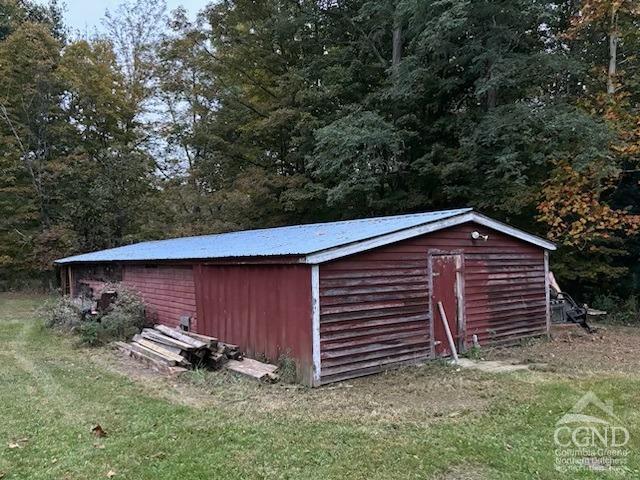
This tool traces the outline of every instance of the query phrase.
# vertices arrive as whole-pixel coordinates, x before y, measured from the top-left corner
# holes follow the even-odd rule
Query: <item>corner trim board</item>
[[[312,304],[312,346],[313,368],[313,386],[320,386],[321,376],[320,326],[320,290],[319,265],[313,265],[311,268],[311,282]]]
[[[545,292],[546,310],[546,329],[547,335],[550,335],[551,329],[551,323],[550,300],[550,287],[549,270],[550,272],[549,263],[549,252],[545,250],[544,255],[544,276],[545,274],[544,283]]]
[[[346,245],[325,250],[317,253],[311,254],[306,257],[306,263],[313,264],[319,264],[393,243],[465,223],[473,222],[537,246],[546,250],[556,250],[555,245],[551,242],[507,225],[475,212],[469,212],[453,217],[406,229],[374,238]]]

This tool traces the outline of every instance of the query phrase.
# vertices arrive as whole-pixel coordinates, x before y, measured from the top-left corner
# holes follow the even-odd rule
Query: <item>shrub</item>
[[[117,295],[114,301],[107,310],[95,316],[83,316],[80,301],[66,296],[45,303],[39,312],[44,319],[45,326],[61,332],[78,334],[81,342],[87,345],[102,345],[111,341],[120,340],[128,340],[146,324],[144,303],[138,294],[120,284],[106,286],[104,290],[116,291]]]
[[[608,312],[605,318],[610,323],[627,325],[640,323],[640,306],[638,300],[635,296],[629,296],[626,300],[612,295],[600,295],[595,298],[592,307],[601,310]]]
[[[146,323],[144,302],[137,293],[120,284],[106,286],[104,290],[115,290],[117,295],[113,303],[105,312],[101,312],[96,318],[84,321],[79,331],[82,341],[89,345],[100,345],[117,340],[128,340],[142,329]]]
[[[44,319],[44,323],[46,327],[54,329],[63,332],[71,333],[76,331],[80,328],[82,321],[82,314],[79,303],[75,301],[69,296],[65,296],[47,301],[39,310],[39,315]]]

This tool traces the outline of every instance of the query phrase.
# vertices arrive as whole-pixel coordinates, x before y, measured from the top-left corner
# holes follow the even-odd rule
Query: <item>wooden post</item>
[[[69,296],[72,297],[74,296],[74,289],[73,280],[72,269],[71,265],[67,265],[67,279],[69,287],[68,288]]]
[[[546,327],[546,333],[549,338],[551,334],[551,321],[550,298],[550,279],[549,256],[549,251],[545,249],[544,254],[544,269],[545,281],[544,285],[545,291],[545,305]]]
[[[438,306],[441,318],[452,354],[454,361],[454,363],[458,363],[458,359],[457,350],[454,343],[448,322],[444,308],[442,302],[438,301]]]

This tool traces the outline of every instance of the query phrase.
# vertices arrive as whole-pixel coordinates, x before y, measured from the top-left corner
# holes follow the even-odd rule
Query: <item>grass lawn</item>
[[[128,478],[133,480],[190,479],[485,479],[640,478],[640,354],[640,332],[610,328],[599,338],[544,342],[495,354],[525,360],[548,362],[546,368],[507,374],[485,374],[434,363],[313,390],[291,386],[263,386],[221,373],[195,372],[182,379],[168,379],[147,370],[109,350],[80,349],[70,340],[53,335],[41,327],[33,310],[44,300],[38,296],[0,295],[0,478],[9,480]],[[622,475],[588,472],[562,475],[554,470],[554,424],[588,391],[613,404],[615,413],[630,432],[628,471]],[[96,439],[89,430],[98,422],[109,436]]]

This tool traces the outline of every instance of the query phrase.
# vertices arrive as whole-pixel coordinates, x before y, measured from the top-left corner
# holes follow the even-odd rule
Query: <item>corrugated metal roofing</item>
[[[409,228],[427,224],[470,212],[471,208],[345,221],[273,228],[145,242],[65,258],[56,261],[57,264],[88,262],[175,260],[300,255],[305,255],[403,230]]]

